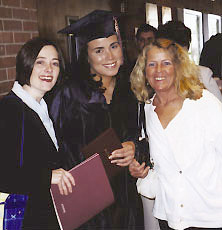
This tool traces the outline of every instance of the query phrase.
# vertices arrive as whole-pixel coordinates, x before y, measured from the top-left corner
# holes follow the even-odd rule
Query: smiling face
[[[175,68],[172,57],[168,51],[164,49],[159,48],[155,46],[153,46],[148,52],[148,56],[146,66],[146,77],[149,83],[156,93],[161,92],[166,92],[175,91],[175,78],[176,80]]]
[[[90,70],[92,74],[96,74],[97,76],[106,77],[110,77],[115,76],[118,72],[123,60],[122,50],[119,43],[116,35],[113,35],[107,38],[101,38],[93,40],[88,43],[88,61],[90,65]]]
[[[42,98],[46,92],[50,91],[52,89],[56,82],[59,74],[60,69],[59,65],[58,54],[54,46],[50,45],[45,45],[40,51],[35,61],[31,75],[30,80],[30,85],[25,84],[24,87],[23,85],[24,90],[28,91],[31,96],[38,100]]]

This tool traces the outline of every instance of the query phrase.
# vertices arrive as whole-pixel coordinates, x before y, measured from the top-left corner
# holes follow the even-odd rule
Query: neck
[[[114,77],[102,77],[103,88],[104,87],[106,89],[104,93],[103,93],[106,99],[107,104],[111,104],[110,103],[112,99],[113,93],[115,86],[116,82],[116,78]]]
[[[115,84],[115,82],[116,78],[114,77],[104,77],[102,78],[103,86],[107,89],[114,86]]]
[[[111,87],[112,87],[115,82],[115,78],[116,79],[114,76],[110,77],[98,76],[98,75],[94,77],[95,82],[96,81],[99,81],[101,77],[102,79],[103,87],[107,89]]]
[[[38,92],[33,90],[30,86],[26,85],[23,85],[23,89],[27,92],[28,92],[39,104],[42,98],[43,98],[44,94],[43,95]]]
[[[166,105],[175,100],[182,99],[181,96],[180,96],[174,91],[170,91],[172,92],[156,92],[155,100],[155,104],[164,105]]]

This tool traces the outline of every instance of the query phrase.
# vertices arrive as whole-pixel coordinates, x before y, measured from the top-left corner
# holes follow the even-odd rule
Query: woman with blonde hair
[[[161,229],[205,229],[220,228],[222,225],[222,172],[221,168],[222,160],[222,146],[221,142],[222,134],[222,105],[218,99],[203,87],[198,78],[198,71],[196,65],[190,61],[187,53],[181,46],[174,42],[166,39],[158,39],[145,48],[138,58],[137,62],[131,75],[131,80],[132,88],[138,100],[146,102],[144,110],[145,110],[146,129],[149,138],[151,159],[153,163],[153,168],[149,169],[147,177],[147,170],[134,160],[130,167],[131,174],[140,178],[137,182],[138,192],[142,195],[149,198],[155,198],[153,214],[159,221]],[[154,96],[150,100],[147,88],[147,84],[151,86],[155,92]]]

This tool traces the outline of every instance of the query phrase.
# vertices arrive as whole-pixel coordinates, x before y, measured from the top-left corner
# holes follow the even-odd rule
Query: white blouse
[[[164,130],[155,111],[155,106],[146,103],[145,108],[147,130],[150,142],[150,153],[154,163],[154,170],[157,175],[158,185],[153,213],[156,218],[168,221],[170,227],[176,229],[184,229],[190,227],[202,227],[215,228],[222,227],[222,106],[221,102],[208,91],[203,90],[203,97],[198,100],[185,99],[182,108]]]

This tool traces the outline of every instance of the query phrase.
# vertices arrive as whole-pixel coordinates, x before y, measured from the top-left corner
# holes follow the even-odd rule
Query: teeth
[[[40,79],[44,79],[49,80],[53,78],[50,76],[41,76]]]
[[[103,66],[111,67],[115,66],[115,63],[111,63],[113,64],[107,64]]]
[[[155,80],[164,80],[166,78],[157,77],[159,78],[155,78]]]

